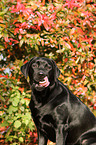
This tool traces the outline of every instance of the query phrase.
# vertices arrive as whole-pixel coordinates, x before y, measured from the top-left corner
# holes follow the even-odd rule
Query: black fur
[[[55,62],[51,59],[38,57],[35,57],[31,59],[31,60],[21,67],[21,70],[25,77],[29,76],[30,80],[30,86],[32,90],[32,95],[31,100],[29,105],[31,111],[32,117],[36,125],[38,133],[38,145],[47,145],[47,143],[48,139],[54,142],[56,142],[56,145],[96,145],[96,118],[88,108],[88,107],[81,102],[67,87],[58,80],[59,74],[60,76],[60,71],[57,66]],[[48,81],[49,79],[50,85],[47,87],[38,87],[39,82],[44,80],[44,76],[45,78],[47,75]]]

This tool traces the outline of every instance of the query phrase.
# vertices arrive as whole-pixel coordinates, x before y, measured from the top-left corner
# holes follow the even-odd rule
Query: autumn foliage
[[[1,126],[1,141],[9,143],[15,145],[19,142],[23,144],[35,144],[37,140],[37,137],[34,124],[32,121],[28,104],[30,100],[30,88],[27,82],[23,76],[20,71],[20,67],[34,56],[38,56],[51,58],[55,60],[57,64],[61,71],[61,75],[59,79],[78,97],[94,112],[96,109],[96,82],[95,78],[96,72],[96,16],[96,5],[94,0],[55,0],[51,1],[31,0],[1,0],[0,10],[0,53],[1,51],[0,59],[1,63],[0,66],[0,81],[1,107],[0,111],[1,117],[0,116]]]

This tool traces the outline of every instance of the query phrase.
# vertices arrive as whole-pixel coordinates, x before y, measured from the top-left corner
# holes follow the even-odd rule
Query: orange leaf
[[[24,90],[24,88],[19,88],[19,91],[21,91],[21,94]]]

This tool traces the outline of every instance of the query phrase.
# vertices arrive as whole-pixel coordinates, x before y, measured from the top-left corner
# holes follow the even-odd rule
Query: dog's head
[[[60,71],[57,66],[55,62],[54,61],[54,60],[46,58],[38,57],[33,57],[32,59],[21,67],[21,72],[25,75],[26,79],[28,75],[30,80],[30,85],[33,86],[34,86],[34,87],[37,91],[41,91],[48,87],[48,86],[52,86],[55,82],[58,77],[59,77],[60,73]]]

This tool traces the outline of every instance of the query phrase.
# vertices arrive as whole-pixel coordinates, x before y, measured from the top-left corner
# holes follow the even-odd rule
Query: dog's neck
[[[39,107],[45,105],[47,103],[52,100],[51,99],[53,99],[56,96],[54,95],[54,91],[56,91],[57,93],[56,95],[58,95],[58,91],[56,91],[57,90],[59,89],[61,93],[61,91],[60,88],[58,88],[58,83],[55,82],[53,85],[46,88],[43,91],[38,91],[35,88],[34,89],[32,89],[32,99],[34,101],[36,106],[38,106],[39,105]],[[50,95],[51,94],[51,95]]]
[[[38,104],[39,104],[43,105],[44,103],[42,102],[46,102],[45,98],[46,100],[46,97],[48,97],[50,89],[49,91],[49,87],[47,88],[45,88],[45,89],[41,91],[37,91],[34,87],[34,89],[32,89],[32,97],[33,101],[37,103]]]
[[[32,93],[32,98],[35,103],[36,101],[36,104],[40,105],[38,104],[44,105],[46,101],[47,102],[49,99],[50,93],[52,93],[56,85],[56,83],[55,83],[52,85],[47,87],[41,91],[36,90],[34,86],[32,87],[31,85]]]

